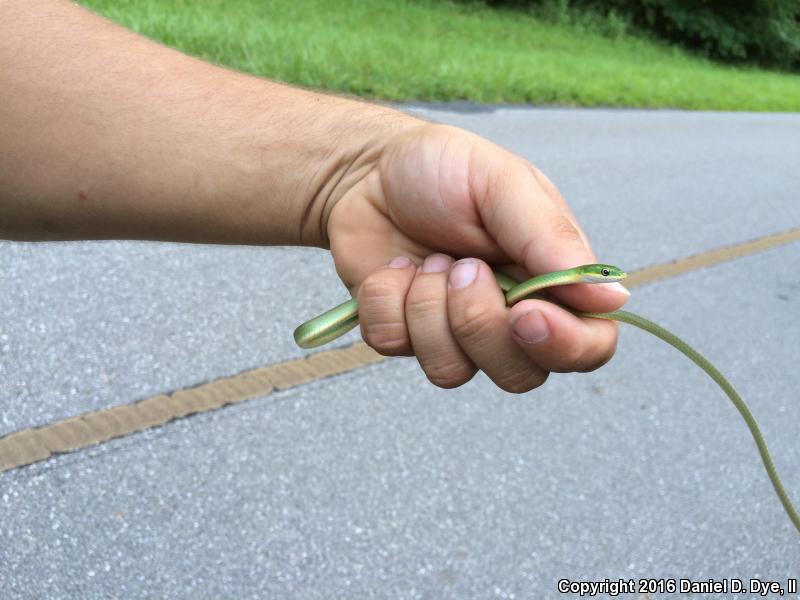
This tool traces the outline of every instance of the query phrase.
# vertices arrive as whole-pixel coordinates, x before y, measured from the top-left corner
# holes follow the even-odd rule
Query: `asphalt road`
[[[0,598],[557,598],[557,580],[668,578],[785,580],[800,575],[800,542],[774,495],[746,429],[725,396],[681,355],[646,334],[624,327],[615,360],[595,374],[553,376],[543,388],[522,396],[506,395],[481,376],[459,390],[441,391],[429,385],[411,358],[389,361],[0,474]],[[119,242],[31,245],[0,243],[0,435],[301,356],[290,336],[296,323],[346,297],[326,253],[310,249],[213,247]],[[800,226],[800,115],[416,106],[408,110],[479,132],[534,161],[555,181],[573,207],[602,260],[631,270]],[[685,336],[727,374],[752,405],[792,497],[800,503],[800,373],[800,244],[796,243],[637,289],[628,306]]]

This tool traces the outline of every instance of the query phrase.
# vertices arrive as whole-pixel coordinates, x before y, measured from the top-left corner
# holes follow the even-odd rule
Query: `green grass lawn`
[[[800,111],[800,75],[721,66],[664,45],[629,36],[611,38],[589,31],[584,27],[546,23],[522,12],[460,5],[441,0],[289,0],[79,0],[83,4],[140,33],[200,57],[244,71],[291,83],[384,100],[462,100],[550,105],[660,107],[695,109],[776,111]]]

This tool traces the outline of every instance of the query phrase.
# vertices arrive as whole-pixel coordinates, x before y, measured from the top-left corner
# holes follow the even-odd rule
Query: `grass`
[[[188,53],[247,72],[295,84],[383,100],[404,101],[472,100],[476,102],[582,106],[662,107],[721,110],[800,111],[800,75],[718,65],[671,47],[628,35],[606,36],[579,25],[548,23],[529,14],[509,9],[499,10],[438,0],[179,0],[79,0],[83,4],[136,31]]]

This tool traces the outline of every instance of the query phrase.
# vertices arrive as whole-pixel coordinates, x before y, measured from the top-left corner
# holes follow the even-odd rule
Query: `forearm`
[[[57,0],[27,0],[23,2],[0,2],[0,135],[0,237],[16,239],[81,239],[96,238],[151,239],[217,243],[326,245],[326,211],[350,179],[358,179],[368,169],[392,134],[414,124],[413,119],[390,109],[292,88],[212,66],[140,37],[70,3]]]

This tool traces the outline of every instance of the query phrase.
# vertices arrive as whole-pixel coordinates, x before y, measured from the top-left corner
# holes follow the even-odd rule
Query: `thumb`
[[[598,262],[585,234],[564,199],[547,177],[526,161],[498,147],[487,145],[475,151],[488,154],[472,163],[471,181],[473,201],[485,228],[508,257],[525,268],[531,276]],[[619,308],[629,296],[627,292],[620,284],[577,284],[555,287],[550,293],[560,301],[581,311],[605,312]],[[497,151],[505,154],[504,160],[498,160]]]

